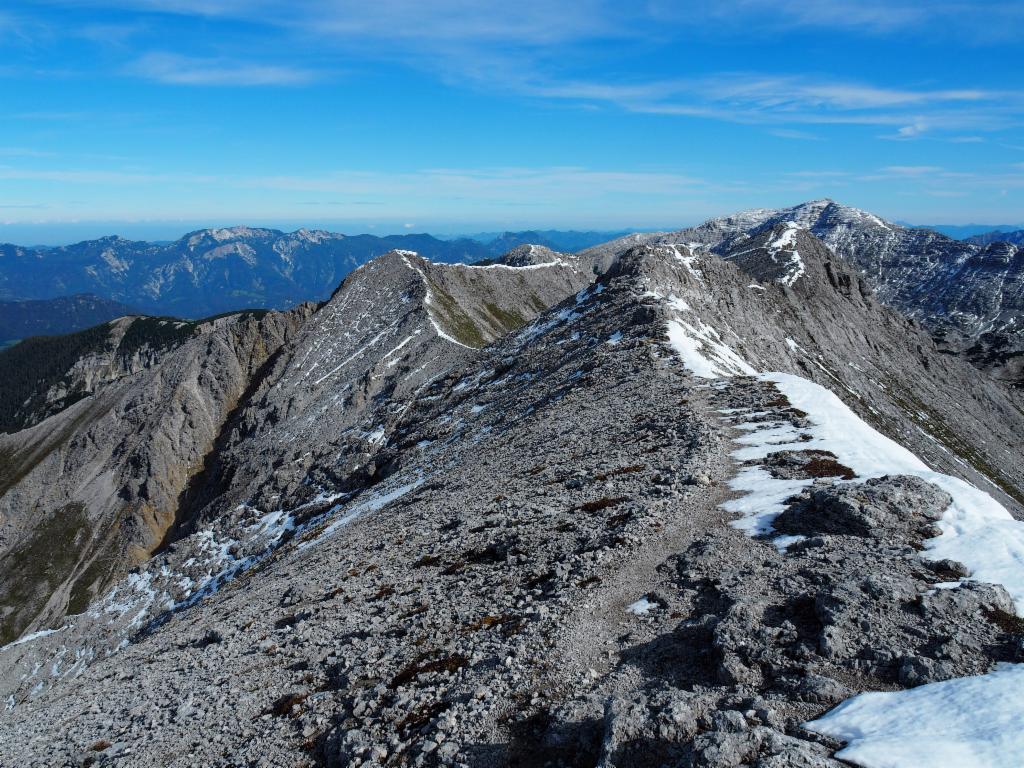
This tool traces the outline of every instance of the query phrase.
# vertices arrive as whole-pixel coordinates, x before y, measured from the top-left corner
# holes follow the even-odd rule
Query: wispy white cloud
[[[813,141],[822,141],[822,137],[809,131],[796,129],[778,128],[770,131],[771,135],[781,138],[796,140]]]
[[[55,156],[53,152],[23,147],[6,147],[0,146],[0,157],[16,157],[33,158],[50,157]]]
[[[792,124],[840,124],[885,126],[896,130],[886,138],[913,139],[932,131],[965,130],[1001,130],[1024,119],[1024,91],[1012,92],[977,89],[916,89],[884,87],[854,82],[817,80],[800,76],[769,76],[757,73],[724,73],[699,79],[658,81],[642,83],[552,82],[522,81],[511,85],[531,95],[582,102],[604,102],[632,112],[698,117],[745,123]]]
[[[311,70],[288,65],[253,63],[214,58],[194,58],[171,53],[153,52],[145,55],[128,66],[126,71],[130,74],[168,84],[214,86],[262,86],[299,85],[309,83],[317,78],[317,73]]]
[[[589,197],[605,194],[678,194],[708,185],[703,179],[675,173],[599,170],[576,167],[547,167],[543,168],[494,168],[476,169],[438,168],[406,173],[389,173],[342,171],[314,176],[263,176],[233,179],[230,184],[290,191],[361,194],[366,197],[375,194],[436,196],[479,201],[496,200],[533,200],[538,207],[553,199],[564,199],[576,196]]]
[[[382,0],[372,3],[355,0],[294,0],[287,4],[270,0],[55,0],[59,3],[83,6],[119,8],[133,11],[214,18],[232,18],[265,25],[304,29],[319,36],[444,41],[500,41],[541,44],[556,43],[602,34],[616,34],[616,25],[638,15],[634,12],[623,13],[610,0],[577,0],[573,3],[559,4],[536,0],[525,0],[512,4],[498,0],[432,0],[428,3],[415,0]]]
[[[175,182],[204,183],[218,181],[216,177],[191,174],[147,173],[128,171],[120,171],[93,169],[44,169],[13,167],[0,165],[0,180],[17,181],[32,181],[55,182],[65,184],[106,185],[130,186],[141,184]]]
[[[826,194],[854,183],[898,185],[910,192],[934,194],[983,190],[1024,190],[1024,162],[998,170],[958,171],[935,165],[891,165],[862,173],[836,168],[798,170],[758,181],[723,178],[707,179],[679,173],[599,169],[579,167],[437,168],[400,172],[377,172],[341,170],[302,175],[244,175],[71,168],[47,169],[0,166],[0,178],[14,191],[16,182],[43,183],[90,189],[99,200],[103,197],[102,189],[112,189],[117,196],[136,189],[142,198],[157,200],[169,189],[192,190],[198,207],[200,198],[245,200],[250,207],[259,199],[273,200],[275,205],[305,209],[312,204],[337,211],[356,206],[384,205],[397,216],[436,216],[441,212],[462,210],[471,200],[474,211],[489,213],[521,209],[528,215],[544,215],[563,208],[603,210],[617,201],[636,207],[638,200],[658,212],[677,210],[679,205],[702,205],[717,197],[732,199],[737,195],[758,203],[764,195],[797,195],[812,191]]]
[[[914,166],[893,165],[882,168],[882,172],[895,176],[900,176],[919,177],[924,175],[940,173],[946,170],[942,167],[926,165]]]
[[[958,197],[981,191],[986,192],[1024,189],[1024,163],[1017,168],[1009,167],[980,169],[967,171],[950,169],[931,165],[894,165],[882,167],[876,171],[856,176],[856,181],[870,183],[900,184],[908,194],[923,194],[936,197]]]
[[[816,178],[825,179],[840,178],[844,178],[851,175],[850,171],[838,170],[806,170],[802,171],[795,171],[786,173],[785,176],[796,178],[807,178],[811,179]]]
[[[570,75],[610,50],[608,42],[624,42],[642,50],[669,50],[694,35],[727,39],[771,38],[786,30],[831,29],[877,34],[925,32],[934,40],[936,26],[954,31],[959,41],[975,26],[1019,29],[1012,20],[1024,21],[1024,3],[999,0],[859,0],[696,0],[683,4],[654,0],[640,4],[615,3],[610,0],[578,0],[572,3],[525,0],[511,4],[502,0],[395,0],[294,0],[288,4],[267,0],[40,0],[82,8],[116,8],[137,13],[136,25],[159,27],[163,16],[199,17],[243,26],[245,36],[264,33],[272,45],[249,45],[242,56],[208,39],[206,56],[155,51],[130,62],[125,71],[160,83],[202,86],[297,86],[336,75],[320,69],[325,61],[398,61],[458,85],[573,103],[576,107],[613,106],[627,111],[771,125],[782,138],[810,139],[800,126],[842,124],[885,127],[884,138],[906,140],[951,132],[999,131],[1020,123],[1024,114],[1024,93],[999,94],[984,88],[895,87],[850,79],[751,73],[723,73],[698,79],[656,79],[613,82]],[[266,51],[287,50],[296,54],[285,61]],[[100,37],[114,33],[99,27],[89,32]]]
[[[288,4],[267,0],[47,0],[58,5],[116,8],[139,12],[242,19],[265,24],[313,26],[330,34],[447,40],[566,41],[590,35],[622,32],[624,27],[642,28],[645,33],[663,31],[667,23],[690,34],[741,27],[745,33],[776,34],[780,29],[809,28],[844,30],[872,35],[917,32],[934,37],[937,26],[950,36],[983,35],[987,39],[1016,35],[1014,23],[1024,21],[1022,4],[1008,0],[827,0],[693,0],[682,4],[660,0],[631,4],[616,3],[611,0],[578,0],[572,3],[552,3],[541,0],[525,0],[512,4],[495,0],[433,0],[427,3],[410,0],[381,0],[373,4],[354,0],[293,0]]]
[[[401,194],[429,196],[447,195],[471,198],[518,199],[526,192],[544,197],[622,193],[673,194],[708,186],[707,182],[699,178],[675,173],[605,170],[571,167],[463,169],[457,168],[441,168],[402,172],[375,172],[343,170],[307,175],[219,175],[95,169],[43,169],[0,166],[0,180],[44,181],[91,185],[139,185],[168,183],[183,184],[210,184],[222,187],[271,189],[280,191],[353,194],[369,199],[375,194],[390,195]]]
[[[319,217],[367,216],[418,221],[446,218],[491,218],[523,217],[533,222],[555,223],[568,217],[607,222],[611,211],[625,224],[626,220],[671,222],[682,212],[736,192],[753,195],[752,186],[741,180],[707,180],[678,173],[575,167],[439,168],[394,172],[375,172],[344,170],[301,175],[231,174],[211,175],[184,171],[175,173],[72,168],[56,169],[0,167],[0,183],[13,193],[41,194],[52,203],[53,216],[107,217],[111,201],[133,196],[139,203],[131,208],[135,217],[225,216],[248,220],[260,215],[308,217],[311,204],[316,204]],[[81,200],[82,190],[88,190],[88,203],[70,204],[69,199]]]
[[[946,37],[984,42],[1013,38],[1024,17],[1024,8],[1017,2],[1002,0],[848,0],[753,0],[707,0],[677,5],[662,2],[661,15],[676,21],[687,18],[699,23],[712,19],[721,24],[747,27],[756,26],[765,35],[798,28],[848,31],[868,35],[925,34],[932,38]]]

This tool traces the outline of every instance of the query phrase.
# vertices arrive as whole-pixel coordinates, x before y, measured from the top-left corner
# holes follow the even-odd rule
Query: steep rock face
[[[81,613],[93,597],[154,551],[174,521],[180,495],[202,464],[225,420],[241,399],[257,371],[299,325],[306,310],[271,315],[262,319],[235,317],[208,324],[198,334],[135,372],[118,368],[115,376],[92,394],[30,428],[0,437],[0,546],[2,637],[9,642],[25,631],[59,622],[64,613]],[[90,357],[82,359],[78,372],[110,371],[107,364]]]
[[[425,295],[432,282],[470,307],[482,282],[504,271],[441,275],[429,264],[401,253],[353,276],[277,359],[223,454],[240,477],[190,532],[60,631],[0,650],[10,711],[0,716],[0,732],[18,760],[73,761],[86,749],[143,761],[350,765],[364,760],[483,766],[537,764],[640,766],[651,764],[836,766],[833,743],[799,727],[858,690],[894,689],[984,670],[1015,657],[1010,598],[1002,588],[980,583],[936,592],[936,585],[966,574],[956,563],[930,562],[919,555],[952,497],[918,476],[869,477],[815,446],[813,414],[798,409],[761,370],[795,374],[818,392],[834,391],[860,416],[940,469],[988,487],[985,474],[1014,492],[1022,480],[1012,444],[1024,421],[1002,388],[937,350],[927,334],[876,300],[862,278],[806,231],[782,228],[724,258],[680,245],[632,248],[599,280],[483,350],[442,341]],[[732,522],[740,477],[755,462],[795,485],[780,501],[777,533],[801,538],[781,547],[774,534],[752,539]],[[310,455],[269,493],[243,471],[246,443],[260,464],[280,467]],[[394,365],[402,373],[377,390],[398,343],[431,334]],[[755,432],[765,431],[769,454],[749,461],[735,454]],[[414,372],[442,348],[451,355],[422,380]],[[352,423],[355,441],[326,443]],[[308,382],[336,375],[322,390]]]
[[[703,246],[717,253],[735,252],[745,241],[775,227],[788,224],[811,232],[867,279],[879,300],[896,308],[909,317],[919,321],[950,351],[965,352],[987,333],[993,337],[987,346],[1001,351],[989,356],[980,351],[967,357],[999,377],[1015,383],[1024,349],[1024,252],[1016,245],[997,243],[985,246],[955,240],[930,230],[908,228],[887,222],[872,214],[827,200],[817,200],[787,209],[757,209],[707,221],[699,226],[674,232],[630,236],[580,253],[584,260],[606,267],[619,254],[639,243]]]
[[[28,339],[16,346],[0,352],[0,431],[12,432],[32,426],[87,396],[97,393],[112,382],[157,366],[164,357],[192,339],[212,332],[249,317],[260,318],[264,313],[254,312],[195,321],[142,316],[128,316],[69,335]]]

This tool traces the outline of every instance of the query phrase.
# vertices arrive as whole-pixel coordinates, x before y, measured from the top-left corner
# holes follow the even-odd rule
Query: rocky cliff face
[[[997,377],[1017,384],[1024,351],[1021,318],[1024,313],[1024,253],[1017,245],[998,243],[982,245],[956,240],[929,230],[908,228],[884,221],[875,215],[828,200],[817,200],[787,209],[758,209],[707,221],[699,226],[674,232],[630,236],[583,252],[581,256],[605,269],[617,255],[640,242],[702,246],[720,254],[736,251],[745,240],[787,222],[816,236],[844,261],[854,266],[871,286],[878,299],[923,324],[947,350],[962,354]],[[980,348],[967,352],[980,343]]]
[[[174,349],[151,350],[115,361],[111,354],[118,344],[107,342],[100,353],[90,352],[78,360],[63,380],[85,378],[92,393],[27,429],[0,437],[0,565],[4,573],[0,593],[3,610],[2,636],[8,641],[37,627],[58,623],[65,613],[81,613],[96,596],[157,548],[174,522],[179,498],[190,478],[201,469],[217,435],[262,366],[300,323],[308,309],[263,318],[235,317],[207,324]],[[135,320],[128,318],[109,327],[110,334],[121,338]]]
[[[622,253],[596,283],[569,259],[474,269],[432,264],[409,253],[393,253],[360,269],[285,343],[221,431],[211,462],[190,489],[187,520],[155,558],[54,630],[0,650],[5,711],[0,730],[15,759],[56,764],[87,758],[136,764],[421,765],[564,765],[833,766],[840,743],[810,721],[860,690],[899,689],[981,672],[1017,659],[1024,580],[1011,564],[1024,547],[1020,514],[1024,477],[1014,448],[1024,417],[1004,388],[937,348],[928,334],[877,299],[863,277],[803,228],[782,224],[731,244],[722,257],[696,245],[640,245]]]
[[[248,312],[196,321],[131,315],[69,335],[32,338],[0,352],[0,431],[9,433],[35,425],[84,398],[97,393],[113,382],[158,366],[165,357],[193,339],[248,319],[260,319],[264,312]]]

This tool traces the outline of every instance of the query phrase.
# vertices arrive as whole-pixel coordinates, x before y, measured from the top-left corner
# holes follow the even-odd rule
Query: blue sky
[[[784,205],[826,196],[896,219],[923,223],[1024,222],[1024,64],[1020,54],[1024,2],[872,0],[723,0],[719,2],[521,2],[292,0],[13,0],[0,9],[0,232],[68,233],[123,230],[155,237],[196,226],[241,223],[329,224],[351,231],[462,231],[528,227],[599,228],[680,226],[741,208]]]

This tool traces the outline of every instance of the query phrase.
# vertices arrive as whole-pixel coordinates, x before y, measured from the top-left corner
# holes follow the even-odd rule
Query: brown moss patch
[[[579,507],[583,512],[593,513],[598,512],[618,505],[623,503],[629,501],[629,497],[605,497],[587,502],[586,502]]]

